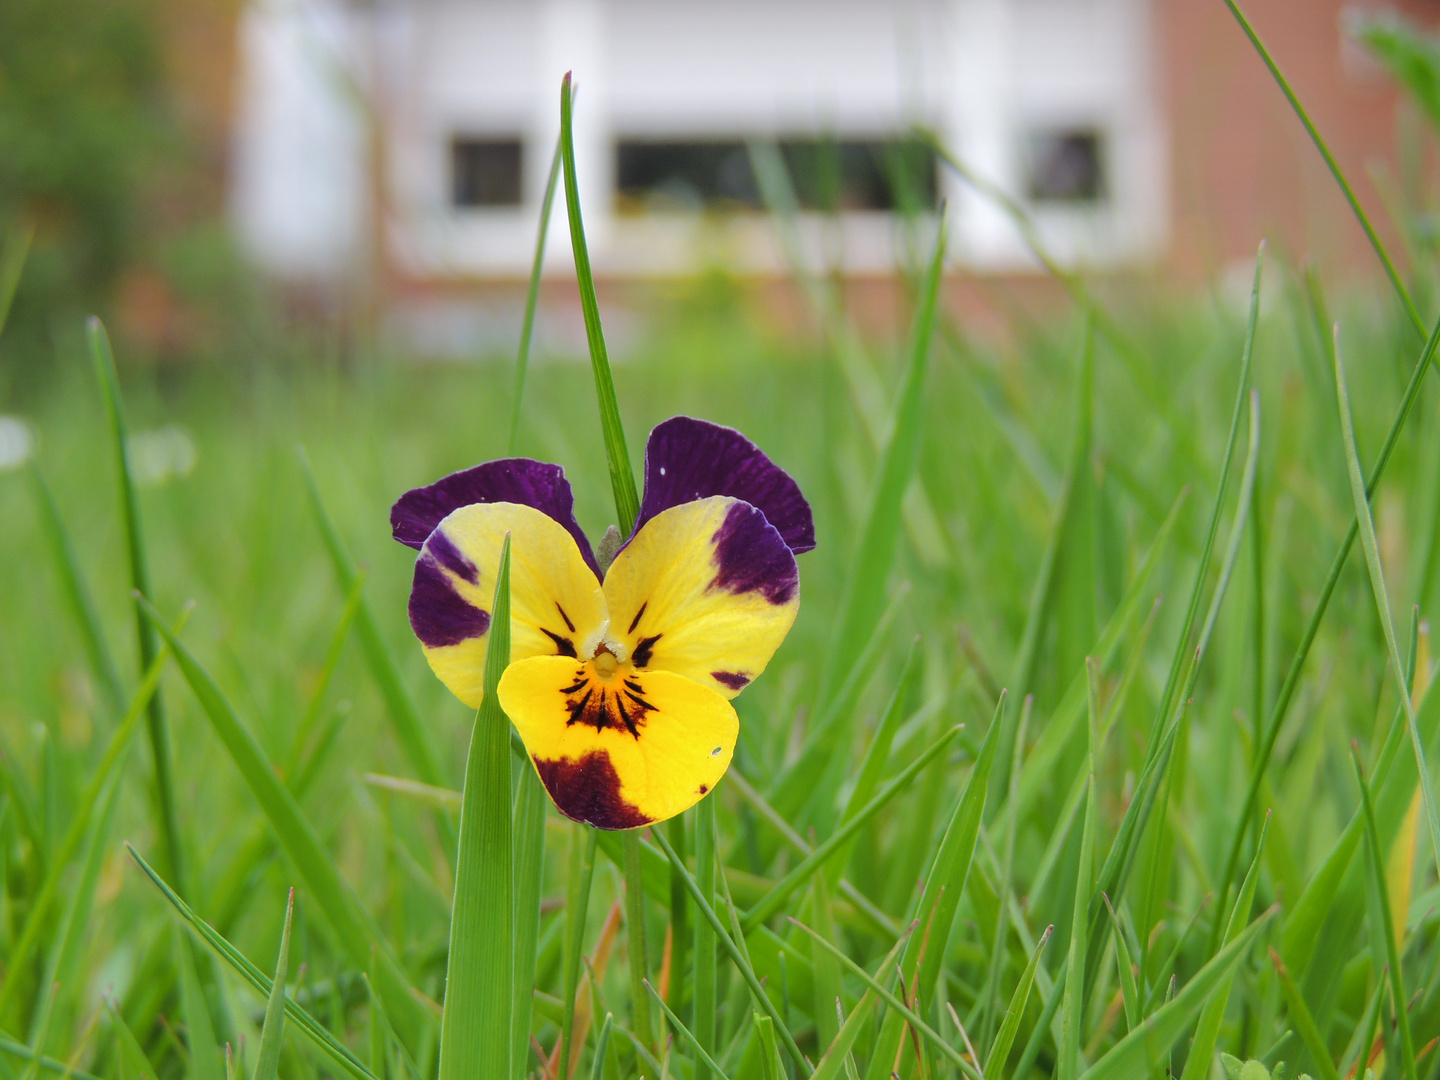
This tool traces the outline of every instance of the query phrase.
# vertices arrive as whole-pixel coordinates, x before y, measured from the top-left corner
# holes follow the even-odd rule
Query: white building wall
[[[573,69],[580,89],[576,110],[577,162],[592,258],[598,271],[625,274],[687,272],[718,258],[744,271],[784,269],[771,227],[759,214],[616,213],[614,145],[619,137],[770,137],[829,134],[840,138],[901,134],[916,122],[933,128],[977,174],[1024,200],[1027,131],[1050,127],[1094,127],[1104,132],[1109,196],[1097,206],[1044,205],[1032,208],[1044,242],[1069,262],[1107,265],[1153,258],[1166,238],[1164,129],[1153,80],[1149,0],[702,0],[387,0],[366,8],[339,8],[341,0],[263,0],[246,16],[244,108],[236,176],[237,220],[261,260],[283,271],[334,264],[314,253],[356,251],[367,218],[351,208],[368,164],[344,93],[325,98],[324,79],[305,74],[294,27],[321,21],[374,41],[365,59],[331,33],[343,64],[372,64],[357,80],[371,89],[384,137],[384,216],[387,252],[407,273],[428,278],[520,276],[529,270],[541,196],[558,126],[559,77]],[[459,209],[451,205],[450,140],[455,134],[523,137],[523,206]],[[1035,265],[1012,221],[946,171],[941,186],[953,207],[954,257],[978,270],[1022,270]],[[887,213],[843,214],[842,258],[852,272],[885,271],[894,265],[896,224]],[[549,270],[570,273],[563,202],[551,229]],[[305,84],[304,107],[294,109],[294,86]],[[822,226],[806,222],[817,254]],[[318,188],[334,193],[329,206],[319,207]],[[311,66],[328,63],[311,48]]]

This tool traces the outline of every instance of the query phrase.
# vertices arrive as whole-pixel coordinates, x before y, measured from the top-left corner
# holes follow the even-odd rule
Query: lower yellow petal
[[[732,707],[722,695],[683,677],[664,671],[636,672],[627,664],[616,667],[557,656],[539,656],[510,664],[498,686],[499,701],[520,734],[538,774],[562,814],[607,830],[638,828],[679,814],[710,792],[729,766],[738,732],[738,720]]]

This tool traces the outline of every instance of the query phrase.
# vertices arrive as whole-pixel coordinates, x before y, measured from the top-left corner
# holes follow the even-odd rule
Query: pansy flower
[[[633,531],[604,571],[573,515],[573,495],[561,467],[519,457],[483,463],[402,495],[391,511],[393,535],[418,551],[409,606],[409,618],[433,672],[464,703],[477,709],[481,701],[491,607],[504,535],[511,533],[511,662],[498,683],[498,695],[551,798],[565,816],[606,829],[633,829],[675,816],[708,794],[729,766],[739,728],[730,700],[762,672],[794,622],[800,602],[796,555],[815,547],[812,514],[795,481],[738,431],[689,417],[674,417],[652,430],[646,449],[644,494]]]

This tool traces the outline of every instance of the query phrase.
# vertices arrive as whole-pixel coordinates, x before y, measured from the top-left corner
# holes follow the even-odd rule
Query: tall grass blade
[[[1290,1013],[1290,1019],[1298,1031],[1320,1074],[1321,1080],[1340,1080],[1340,1076],[1330,1056],[1330,1052],[1309,1008],[1276,950],[1272,947],[1267,952],[1278,977],[1283,996]]]
[[[513,457],[517,453],[523,402],[534,323],[540,288],[550,220],[562,158],[561,144],[557,139],[541,203],[535,251],[527,293],[516,365],[510,428],[507,444],[507,455]]]
[[[1243,958],[1278,909],[1272,907],[1211,958],[1172,999],[1145,1019],[1140,1026],[1123,1038],[1083,1074],[1083,1080],[1129,1080],[1147,1074],[1152,1064],[1160,1060],[1191,1023],[1218,986]]]
[[[181,1004],[187,1032],[191,1071],[194,1080],[225,1080],[224,1063],[196,966],[189,936],[177,927],[175,940],[176,950],[176,964],[179,975]]]
[[[1137,969],[1122,924],[1107,895],[1102,893],[1113,927],[1117,961],[1127,1032],[1135,1029],[1143,1014],[1143,1005],[1136,979]]]
[[[509,722],[499,703],[496,687],[510,660],[510,536],[506,535],[497,572],[490,636],[487,645],[484,694],[472,731],[462,806],[440,1054],[440,1080],[478,1080],[511,1074],[511,1005],[513,993],[512,882]]]
[[[357,968],[368,969],[371,944],[379,947],[379,989],[403,1043],[416,1055],[423,1031],[430,1022],[392,950],[382,936],[291,793],[280,780],[273,767],[214,679],[141,597],[142,610],[161,631],[208,719],[309,889],[310,894],[336,932],[337,939]]]
[[[1234,979],[1233,972],[1225,978],[1205,1005],[1198,1022],[1181,1080],[1205,1080],[1210,1075],[1218,1037]],[[1257,842],[1255,855],[1228,919],[1224,939],[1227,943],[1234,940],[1243,930],[1248,920],[1260,874],[1260,868],[1270,816],[1267,811]],[[1117,938],[1123,941],[1123,936],[1117,932]]]
[[[727,1080],[726,1075],[697,1037],[687,1028],[676,1014],[670,1009],[647,979],[643,981],[643,986],[659,1005],[671,1026],[682,1035],[696,1056],[696,1076],[700,1076],[702,1067],[710,1074],[722,1080]],[[757,1017],[757,1021],[762,1020],[769,1022],[770,1017]]]
[[[574,1038],[577,994],[579,989],[583,944],[595,862],[595,854],[598,831],[586,825],[572,823],[570,830],[562,967],[563,989],[563,1016],[559,1048],[560,1080],[569,1080],[569,1064],[574,1056]]]
[[[894,410],[890,436],[881,455],[868,512],[841,600],[834,640],[821,681],[820,701],[827,704],[857,659],[885,604],[885,591],[894,559],[904,497],[915,469],[920,443],[923,397],[945,254],[945,221],[942,215],[909,342],[907,363]]]
[[[694,933],[693,1012],[696,1037],[707,1052],[716,1049],[717,962],[715,929],[706,919],[697,919]],[[712,793],[697,804],[695,818],[696,882],[704,901],[714,906],[716,889],[715,800]],[[702,1060],[696,1067],[696,1080],[707,1080],[707,1067]],[[679,875],[679,870],[672,867],[672,873]]]
[[[159,1074],[150,1061],[138,1039],[113,1003],[106,999],[105,1007],[115,1034],[118,1051],[120,1080],[157,1080]]]
[[[868,987],[840,1028],[835,1038],[826,1049],[816,1068],[813,1080],[836,1080],[843,1075],[849,1080],[853,1080],[850,1070],[851,1064],[850,1053],[868,1020],[878,996],[873,988]],[[877,967],[877,971],[884,973],[893,970],[895,962],[909,935],[909,931],[899,935],[889,952]]]
[[[633,1012],[632,1027],[637,1038],[648,1047],[654,1045],[651,1009],[645,989],[648,971],[645,923],[645,905],[639,832],[633,830],[622,833],[623,869],[626,883],[625,894],[625,913],[629,959],[628,966]]]
[[[1062,1031],[1056,1074],[1059,1080],[1075,1080],[1079,1073],[1084,1011],[1084,979],[1089,941],[1089,905],[1093,888],[1094,856],[1098,826],[1098,774],[1099,730],[1098,671],[1091,657],[1086,664],[1089,683],[1088,781],[1079,860],[1076,877],[1066,979],[1062,1009]]]
[[[1417,724],[1415,709],[1391,614],[1383,567],[1357,450],[1343,363],[1340,357],[1337,326],[1334,353],[1334,365],[1339,412],[1353,503],[1373,595],[1389,654],[1390,666],[1397,683],[1397,690],[1410,736],[1437,866],[1440,866],[1440,813],[1437,809],[1431,776]],[[1376,855],[1383,873],[1385,856],[1383,850]]]
[[[92,1073],[76,1068],[73,1063],[68,1063],[42,1054],[38,1054],[30,1048],[4,1034],[0,1034],[0,1053],[29,1062],[38,1061],[40,1068],[59,1075],[66,1080],[102,1080]]]
[[[1318,151],[1343,194],[1356,220],[1360,224],[1417,332],[1423,337],[1426,330],[1425,325],[1384,246],[1340,167],[1280,68],[1236,0],[1225,0],[1227,6],[1258,53]]]
[[[397,738],[410,763],[422,781],[433,786],[445,786],[445,780],[438,766],[418,712],[402,680],[393,654],[385,641],[368,600],[362,597],[357,615],[357,627],[368,668],[380,691]],[[321,496],[318,484],[303,447],[297,447],[297,458],[310,500],[313,513],[342,591],[348,596],[355,587],[359,573]],[[441,835],[449,838],[450,828],[441,816]]]
[[[80,630],[92,671],[107,702],[117,717],[125,713],[126,697],[120,675],[103,629],[93,595],[86,581],[80,562],[51,491],[38,465],[32,462],[30,474],[41,521],[49,547]]]
[[[536,773],[528,764],[520,768],[513,812],[513,906],[514,952],[512,971],[514,988],[511,1007],[511,1064],[516,1067],[528,1060],[540,930],[540,910],[545,864],[545,828],[548,797]]]
[[[116,367],[108,336],[100,320],[92,316],[86,323],[87,340],[106,411],[114,451],[122,521],[126,537],[132,589],[142,596],[152,595],[139,504],[130,464],[127,427]],[[171,872],[184,892],[187,880],[179,831],[172,767],[168,721],[159,688],[151,695],[147,706],[148,730],[155,778],[157,827]],[[137,607],[136,614],[140,673],[149,669],[160,649],[156,629]]]
[[[1362,798],[1369,856],[1367,861],[1372,872],[1372,887],[1378,900],[1388,964],[1392,1004],[1397,1024],[1404,1073],[1408,1080],[1419,1080],[1409,1013],[1409,999],[1405,992],[1403,975],[1384,871],[1384,849],[1381,845],[1369,786],[1365,778],[1357,744],[1352,743],[1352,761]]]
[[[34,233],[34,225],[27,224],[14,232],[0,249],[0,334],[4,329],[17,291]]]
[[[1001,1021],[999,1029],[986,1058],[983,1071],[987,1080],[1000,1080],[1005,1065],[1007,1061],[1026,1008],[1042,954],[1053,932],[1053,926],[1047,926],[1036,945],[1011,997]]]
[[[283,1040],[286,995],[284,989],[288,973],[290,940],[294,903],[294,888],[289,891],[276,969],[266,1007],[253,1080],[276,1080]]]
[[[564,185],[568,218],[576,271],[612,488],[622,537],[631,532],[639,510],[639,497],[625,439],[600,319],[593,274],[582,220],[574,155],[571,74],[567,72],[562,81],[560,142],[562,151]]]
[[[22,1076],[22,1080],[36,1080],[40,1067],[40,1058],[49,1035],[50,1025],[59,988],[58,983],[50,982],[47,986],[40,1008],[37,1020],[33,1055]]]
[[[273,980],[252,963],[208,923],[197,915],[128,842],[126,849],[194,934],[217,956],[224,961],[257,992],[268,998],[273,988]],[[284,1002],[287,1017],[313,1045],[344,1071],[357,1080],[377,1080],[370,1070],[342,1044],[316,1019],[293,999],[287,997]]]

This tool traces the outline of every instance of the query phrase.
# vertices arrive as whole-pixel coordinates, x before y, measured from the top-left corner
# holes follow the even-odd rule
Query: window
[[[885,210],[934,208],[937,196],[937,165],[933,151],[918,141],[899,139],[837,140],[809,138],[784,138],[777,144],[800,206],[809,210]],[[737,138],[705,140],[622,140],[617,147],[617,195],[621,210],[666,209],[762,210],[765,206],[752,168],[746,140]]]
[[[522,141],[517,138],[481,138],[456,136],[451,143],[451,203],[458,208],[473,208],[519,206],[522,201]]]
[[[1031,133],[1027,149],[1028,189],[1030,199],[1035,202],[1080,205],[1101,203],[1107,196],[1103,133],[1095,129],[1061,129]]]

